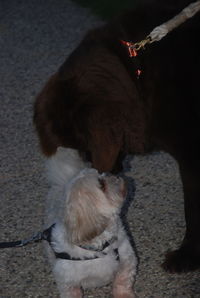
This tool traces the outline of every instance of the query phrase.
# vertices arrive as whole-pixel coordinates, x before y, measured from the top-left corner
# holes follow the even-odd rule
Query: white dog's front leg
[[[81,298],[83,297],[83,293],[82,288],[78,285],[80,284],[72,284],[71,282],[72,280],[76,280],[76,276],[74,274],[72,275],[71,271],[71,267],[70,263],[66,260],[58,259],[56,259],[55,264],[53,268],[53,272],[56,280],[57,285],[60,295],[61,298]]]
[[[134,279],[132,273],[132,267],[127,265],[128,266],[122,266],[116,275],[113,285],[113,294],[114,298],[135,298],[135,296],[133,288]]]
[[[120,231],[119,236],[119,245],[118,249],[119,255],[119,269],[117,273],[116,274],[113,284],[113,294],[114,298],[132,298],[136,297],[135,295],[133,286],[135,281],[135,278],[137,270],[137,259],[134,251],[129,241],[125,232],[122,227]]]

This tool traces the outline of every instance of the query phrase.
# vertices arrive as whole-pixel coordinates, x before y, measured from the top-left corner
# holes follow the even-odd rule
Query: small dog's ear
[[[105,229],[107,225],[107,223],[104,218],[104,222],[103,220],[100,225],[96,224],[93,220],[93,222],[83,217],[83,214],[78,214],[81,216],[77,216],[76,224],[74,220],[72,225],[71,226],[70,222],[71,221],[67,220],[68,230],[68,232],[70,228],[70,232],[71,242],[78,245],[89,242],[90,241],[102,233]]]
[[[69,239],[73,244],[81,244],[90,241],[99,235],[104,231],[108,224],[109,218],[105,216],[100,212],[98,207],[96,203],[97,198],[96,198],[90,194],[85,194],[80,198],[74,197],[68,204],[66,208],[67,213],[65,218],[65,222]]]

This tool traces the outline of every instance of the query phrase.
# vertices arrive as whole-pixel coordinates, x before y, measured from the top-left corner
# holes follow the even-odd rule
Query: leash
[[[192,3],[185,8],[177,15],[168,21],[159,26],[155,27],[146,38],[139,42],[133,42],[121,40],[120,39],[121,43],[127,46],[130,58],[134,58],[137,57],[138,53],[141,49],[145,49],[145,46],[154,42],[159,41],[164,37],[170,32],[192,17],[197,13],[200,11],[200,1],[197,1]],[[136,71],[137,79],[141,74],[141,70],[139,67]]]
[[[200,1],[197,1],[192,3],[185,8],[177,15],[168,21],[157,27],[153,29],[153,31],[146,37],[144,45],[143,46],[143,41],[139,43],[135,44],[138,49],[139,50],[142,46],[143,48],[145,44],[150,43],[161,40],[164,37],[171,31],[173,30],[189,19],[193,17],[194,15],[200,11]]]
[[[4,242],[0,242],[0,249],[22,247],[35,242],[39,242],[43,240],[47,241],[52,249],[56,258],[68,260],[73,261],[81,261],[86,260],[84,261],[90,260],[97,259],[100,257],[96,256],[92,258],[85,257],[81,258],[76,258],[71,256],[66,252],[61,252],[59,253],[55,251],[54,250],[51,243],[51,237],[52,229],[54,228],[55,224],[53,224],[47,229],[42,232],[39,232],[35,234],[31,237],[27,239],[16,241]],[[106,241],[103,246],[101,250],[94,250],[96,251],[103,252],[115,239],[110,242]],[[117,261],[119,261],[119,255],[117,247],[116,249],[113,249],[115,256]],[[82,248],[86,249],[88,249],[83,247],[79,246]],[[93,248],[87,248],[90,250]]]
[[[51,231],[55,224],[52,225],[52,226],[42,232],[39,232],[35,234],[31,237],[23,240],[7,242],[0,242],[0,249],[10,248],[17,247],[22,247],[27,245],[28,244],[36,242],[41,242],[39,241],[45,240],[49,242],[50,242],[51,232]]]

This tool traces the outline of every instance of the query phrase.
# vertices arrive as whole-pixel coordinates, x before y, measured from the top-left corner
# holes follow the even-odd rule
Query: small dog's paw
[[[121,287],[116,287],[113,292],[113,297],[116,298],[136,298],[136,296],[133,290],[131,289],[124,289]]]
[[[123,293],[114,295],[114,298],[136,298],[135,294],[132,292],[128,292],[130,293]]]
[[[181,249],[170,252],[166,254],[166,258],[162,266],[164,270],[169,272],[172,273],[180,273],[192,271],[196,270],[200,268],[200,255],[198,255],[184,248],[179,248]]]

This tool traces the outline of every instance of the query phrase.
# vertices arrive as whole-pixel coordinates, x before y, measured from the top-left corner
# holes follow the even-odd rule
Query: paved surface
[[[1,0],[0,5],[0,128],[0,239],[5,241],[24,238],[41,229],[43,222],[44,204],[47,191],[47,186],[44,174],[43,158],[40,154],[37,141],[32,122],[32,106],[36,95],[47,79],[49,75],[53,73],[77,44],[87,29],[93,27],[100,22],[85,9],[79,7],[67,0],[17,0]],[[157,298],[169,298],[173,297],[184,298],[200,297],[199,272],[179,275],[171,275],[163,272],[160,266],[167,248],[175,248],[181,241],[184,229],[184,223],[182,189],[176,163],[167,154],[157,153],[144,157],[135,157],[131,162],[132,170],[126,174],[134,177],[137,189],[133,204],[130,209],[128,218],[140,258],[140,263],[136,286],[138,297]],[[0,298],[51,297],[58,297],[57,290],[47,262],[43,252],[43,244],[35,244],[24,248],[0,250]],[[87,297],[111,297],[109,286],[87,293]]]

